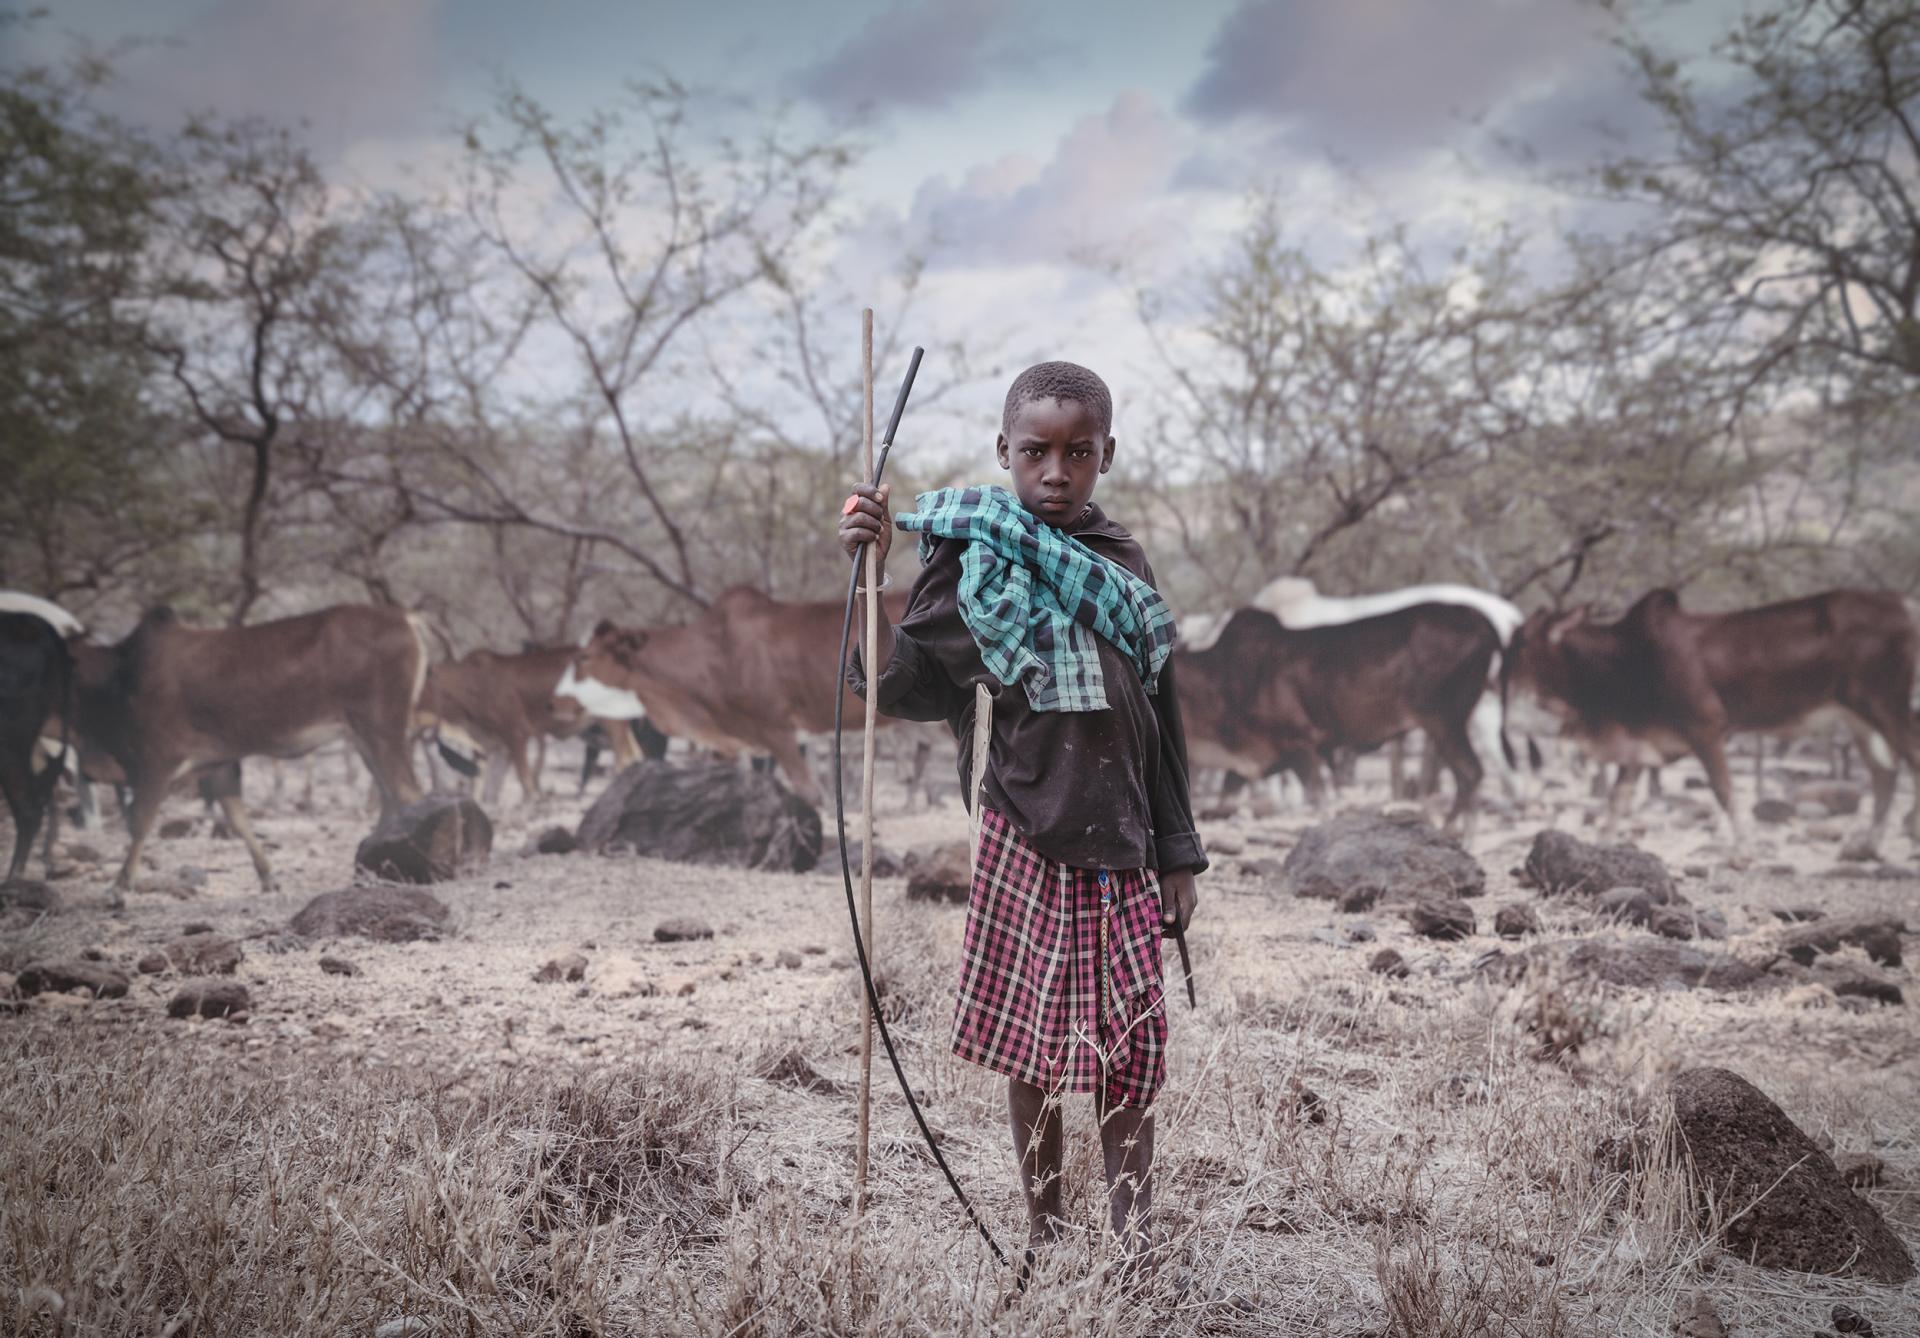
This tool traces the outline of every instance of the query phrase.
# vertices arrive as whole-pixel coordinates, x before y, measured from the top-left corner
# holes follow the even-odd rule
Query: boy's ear
[[[1102,452],[1099,473],[1104,474],[1110,471],[1115,453],[1116,441],[1114,437],[1110,435],[1106,437]]]
[[[995,451],[998,464],[1003,470],[1010,468],[1009,442],[1004,432],[1000,432],[997,436]]]

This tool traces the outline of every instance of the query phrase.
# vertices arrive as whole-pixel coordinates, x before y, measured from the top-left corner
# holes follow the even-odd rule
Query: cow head
[[[1507,684],[1530,692],[1551,709],[1564,702],[1567,695],[1570,667],[1566,639],[1571,633],[1588,624],[1591,618],[1591,606],[1582,605],[1570,610],[1558,611],[1545,609],[1534,612],[1515,632],[1507,648],[1502,667],[1503,695]]]
[[[645,629],[622,629],[606,619],[597,624],[554,689],[554,697],[574,700],[588,715],[608,719],[630,720],[646,718],[647,710],[638,692],[644,667],[643,654],[650,636]]]

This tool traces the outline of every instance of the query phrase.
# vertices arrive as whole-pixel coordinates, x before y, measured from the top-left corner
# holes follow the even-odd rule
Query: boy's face
[[[1064,527],[1076,519],[1092,497],[1098,476],[1110,470],[1115,446],[1114,438],[1103,430],[1090,410],[1077,401],[1050,399],[1029,400],[1017,411],[1008,431],[998,437],[996,451],[1000,466],[1011,471],[1013,486],[1021,504],[1044,522]]]

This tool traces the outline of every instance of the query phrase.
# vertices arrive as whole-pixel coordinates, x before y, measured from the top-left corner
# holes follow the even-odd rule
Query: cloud
[[[438,88],[434,42],[435,0],[292,0],[268,5],[252,0],[218,0],[162,43],[143,47],[121,62],[112,100],[124,114],[160,130],[172,130],[191,112],[210,111],[227,116],[262,116],[282,124],[306,123],[308,143],[323,160],[333,158],[363,138],[400,136],[428,127]]]
[[[1091,252],[1164,240],[1178,227],[1168,186],[1175,169],[1189,153],[1184,130],[1144,93],[1121,93],[1105,112],[1080,119],[1061,139],[1045,164],[1024,155],[1009,155],[966,171],[956,185],[943,175],[927,179],[917,191],[909,213],[909,235],[926,239],[935,264],[1068,263]]]
[[[1376,163],[1442,146],[1464,126],[1491,112],[1518,86],[1547,79],[1570,62],[1592,61],[1600,51],[1591,15],[1568,0],[1506,0],[1502,3],[1455,5],[1429,0],[1351,0],[1335,5],[1313,0],[1243,0],[1216,32],[1201,73],[1184,100],[1184,110],[1203,123],[1217,124],[1247,119],[1280,124],[1291,136],[1342,156]]]
[[[872,108],[897,106],[940,108],[985,84],[995,59],[991,42],[1010,10],[1005,0],[923,0],[917,4],[896,4],[877,15],[839,49],[795,78],[798,93],[837,113],[853,113]]]

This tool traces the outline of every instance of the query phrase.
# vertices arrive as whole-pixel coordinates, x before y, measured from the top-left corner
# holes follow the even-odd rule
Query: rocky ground
[[[1890,837],[1880,864],[1838,858],[1858,819],[1786,803],[1735,862],[1682,768],[1622,833],[1672,875],[1670,888],[1543,890],[1542,829],[1590,839],[1598,802],[1564,779],[1525,811],[1489,814],[1469,848],[1485,886],[1417,852],[1377,898],[1306,895],[1300,847],[1315,814],[1235,815],[1203,824],[1215,860],[1191,937],[1200,1008],[1174,1008],[1172,1077],[1161,1108],[1160,1222],[1173,1258],[1156,1284],[1124,1286],[1098,1266],[1097,1201],[1075,1190],[1081,1233],[1017,1302],[944,1191],[881,1064],[876,1067],[874,1213],[860,1236],[864,1275],[845,1224],[857,1079],[857,988],[837,867],[801,874],[715,869],[627,856],[535,853],[541,832],[577,824],[586,802],[554,797],[493,808],[493,856],[480,871],[430,889],[446,911],[405,907],[372,939],[295,919],[316,895],[349,886],[354,846],[371,825],[338,760],[323,761],[311,812],[250,776],[251,797],[284,891],[261,894],[245,853],[182,797],[123,916],[102,901],[122,839],[111,829],[63,840],[48,885],[58,909],[7,911],[0,967],[35,993],[0,1023],[21,1128],[3,1142],[9,1330],[138,1331],[336,1332],[937,1331],[1388,1333],[1845,1333],[1849,1306],[1880,1334],[1920,1333],[1920,1288],[1760,1267],[1704,1242],[1683,1182],[1647,1150],[1665,1135],[1672,1075],[1702,1065],[1739,1073],[1784,1110],[1911,1250],[1920,1245],[1920,1046],[1905,920],[1920,889],[1908,841]],[[943,1053],[963,911],[908,898],[900,876],[879,882],[877,957],[912,1077],[959,1176],[1003,1241],[1019,1217],[997,1084]],[[609,1171],[568,1179],[529,1133],[624,1092],[601,1141],[673,1192],[599,1202]],[[901,854],[965,836],[956,800],[910,811],[883,787],[878,842]],[[520,1166],[485,1202],[532,1202],[482,1230],[465,1216],[485,1167]],[[274,1219],[275,1194],[332,1206],[250,1236],[233,1223]],[[1073,1110],[1071,1176],[1096,1176],[1085,1110]],[[215,1275],[263,1267],[308,1281],[234,1290]],[[1343,805],[1378,810],[1386,789],[1371,760]],[[164,1211],[153,1187],[164,1165],[188,1175]],[[119,1223],[112,1246],[79,1246],[86,1223]],[[642,1138],[638,1110],[684,1122]],[[133,1227],[200,1220],[185,1239]],[[72,980],[31,976],[51,963],[83,972]],[[329,1266],[356,1287],[313,1288]],[[556,755],[548,785],[573,789]]]

